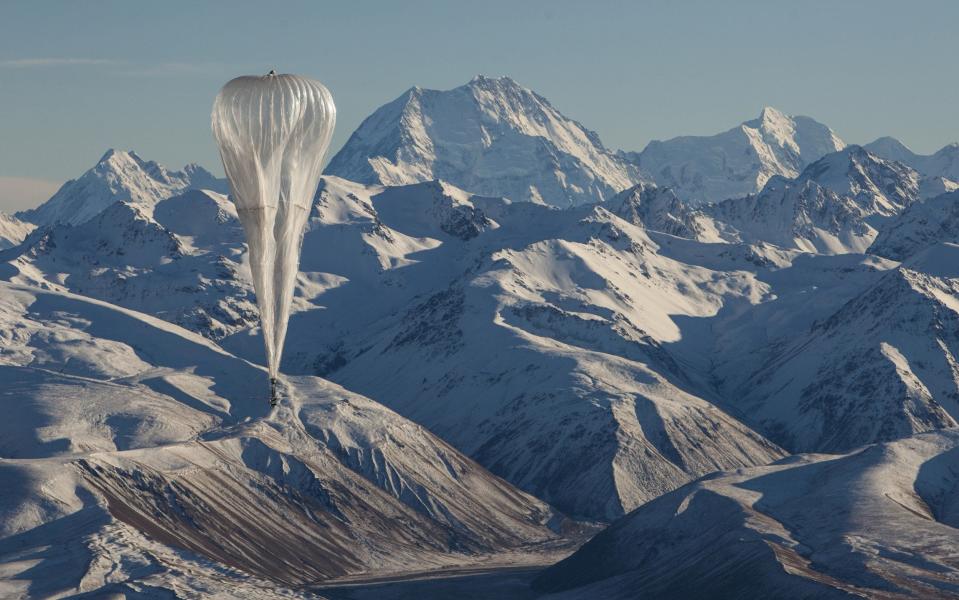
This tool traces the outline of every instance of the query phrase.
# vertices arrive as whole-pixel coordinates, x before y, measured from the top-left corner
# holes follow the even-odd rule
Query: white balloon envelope
[[[321,83],[301,76],[277,73],[264,76],[242,76],[228,82],[216,97],[212,112],[212,127],[237,210],[247,238],[250,264],[257,300],[270,377],[275,390],[291,306],[305,226],[308,220],[335,122],[335,108],[331,94]]]

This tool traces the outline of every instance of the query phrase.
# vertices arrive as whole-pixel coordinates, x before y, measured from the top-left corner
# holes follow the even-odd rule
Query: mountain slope
[[[959,242],[959,192],[951,192],[912,205],[897,219],[889,223],[881,230],[870,248],[869,252],[895,260],[904,260],[933,245],[944,242]]]
[[[597,135],[561,114],[543,98],[507,77],[491,78],[479,76],[463,86],[447,91],[414,88],[376,111],[361,124],[343,148],[331,160],[325,173],[366,184],[402,185],[440,179],[475,193],[566,206],[605,200],[638,180],[636,171],[604,148]]]
[[[901,162],[930,177],[941,177],[959,183],[959,143],[953,143],[948,145],[931,155],[920,155],[915,153],[895,138],[883,137],[863,146],[868,150],[881,157]]]
[[[148,212],[156,202],[192,189],[208,189],[226,193],[226,184],[195,164],[188,165],[181,171],[170,171],[153,161],[145,161],[133,152],[118,151],[111,149],[104,154],[96,165],[77,179],[68,181],[47,201],[39,207],[17,213],[19,219],[38,225],[50,225],[61,223],[76,225],[87,221],[115,202],[124,201],[138,205]]]
[[[685,136],[663,141],[651,141],[642,152],[625,155],[659,185],[672,188],[679,197],[694,204],[710,203],[758,192],[772,176],[778,175],[788,178],[796,177],[807,166],[826,154],[843,149],[846,145],[832,130],[808,117],[790,117],[770,107],[765,107],[758,118],[714,136]]]
[[[0,590],[34,595],[101,590],[201,585],[212,579],[224,591],[234,585],[296,585],[350,574],[399,572],[496,561],[506,552],[512,560],[543,561],[563,551],[562,518],[541,502],[513,488],[419,426],[362,397],[314,377],[294,378],[284,384],[282,406],[268,414],[263,370],[227,354],[207,340],[156,319],[77,296],[2,283],[0,287],[0,331],[4,337],[0,371],[8,417],[2,422],[0,473],[5,489],[0,505]]]
[[[306,308],[292,317],[284,370],[322,375],[385,404],[434,431],[506,479],[572,514],[607,520],[699,474],[720,468],[769,461],[781,451],[700,397],[703,383],[672,356],[665,345],[681,336],[676,317],[705,317],[720,309],[726,297],[759,298],[764,292],[746,273],[720,273],[657,256],[656,246],[642,230],[597,205],[565,210],[472,195],[439,182],[398,187],[362,186],[328,177],[304,246],[303,270],[324,273],[334,283],[311,300],[319,310]],[[224,341],[229,348],[245,356],[258,356],[257,339],[238,333]]]
[[[884,220],[897,215],[920,198],[920,177],[915,171],[897,162],[884,160],[856,146],[849,146],[841,151],[829,154],[810,165],[797,177],[791,180],[777,176],[770,179],[758,194],[727,200],[704,209],[710,217],[732,229],[734,233],[725,235],[727,239],[755,242],[761,241],[809,252],[832,254],[866,251],[877,235],[877,228]]]
[[[955,427],[959,418],[959,370],[955,357],[959,349],[959,276],[954,265],[959,264],[959,247],[945,243],[923,251],[901,267],[891,271],[828,318],[816,322],[808,331],[771,347],[769,357],[745,378],[733,371],[726,373],[726,396],[760,430],[791,451],[843,452],[862,444],[889,440],[933,429]]]
[[[224,197],[213,192],[193,190],[182,195],[160,201],[152,207],[121,201],[113,202],[93,218],[79,225],[59,224],[41,229],[16,248],[0,253],[0,261],[6,268],[0,271],[0,278],[13,282],[70,291],[157,316],[215,339],[256,324],[257,313],[247,267],[244,262],[245,250],[242,230],[233,205]]]
[[[840,457],[816,455],[791,457],[773,465],[706,477],[641,507],[592,539],[571,557],[546,570],[535,582],[540,589],[559,592],[550,599],[606,598],[612,600],[641,597],[680,598],[697,596],[707,589],[710,598],[953,598],[959,581],[956,499],[959,433],[947,430],[873,446]]]
[[[0,250],[6,249],[16,245],[23,241],[34,228],[33,224],[22,221],[15,217],[0,212]]]
[[[859,146],[851,145],[838,152],[828,154],[808,166],[799,176],[799,181],[812,181],[841,195],[852,199],[869,215],[889,216],[897,214],[920,198],[920,174],[913,169],[901,163],[884,159]]]
[[[703,211],[691,208],[688,204],[679,198],[671,188],[662,188],[650,183],[641,183],[624,191],[607,201],[605,208],[627,221],[650,230],[704,242],[720,242],[730,235],[724,223],[717,222]]]

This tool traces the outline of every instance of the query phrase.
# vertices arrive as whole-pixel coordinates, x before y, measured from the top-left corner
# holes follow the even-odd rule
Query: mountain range
[[[0,427],[0,466],[7,491],[0,500],[0,596],[21,597],[88,593],[309,597],[315,584],[518,565],[540,569],[576,553],[536,575],[534,593],[576,598],[687,595],[706,587],[727,598],[758,589],[768,596],[948,597],[959,583],[955,532],[954,429],[959,418],[959,244],[956,186],[946,147],[932,158],[906,154],[889,140],[850,146],[814,120],[764,109],[760,118],[721,134],[651,143],[642,153],[608,151],[598,137],[510,78],[479,78],[448,92],[413,88],[369,117],[328,165],[307,227],[284,361],[283,401],[271,412],[265,397],[262,343],[242,232],[224,183],[194,164],[174,172],[129,152],[113,151],[38,208],[0,219],[0,394],[17,407]]]

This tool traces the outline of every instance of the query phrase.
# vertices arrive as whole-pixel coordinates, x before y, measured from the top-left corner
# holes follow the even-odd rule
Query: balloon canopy
[[[212,126],[236,208],[247,238],[250,264],[257,300],[270,377],[275,381],[278,374],[297,273],[303,234],[318,185],[323,161],[335,125],[335,108],[331,94],[321,83],[301,76],[285,74],[278,75],[272,72],[265,76],[244,76],[231,80],[221,89],[213,105]]]

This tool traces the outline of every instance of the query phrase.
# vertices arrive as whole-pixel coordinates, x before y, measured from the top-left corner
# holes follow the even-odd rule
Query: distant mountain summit
[[[854,200],[866,213],[886,216],[897,214],[920,198],[920,176],[914,169],[894,160],[887,160],[856,145],[851,145],[840,151],[826,155],[805,169],[799,177],[800,181],[812,181]]]
[[[883,219],[897,215],[920,198],[920,177],[916,171],[896,161],[882,159],[858,146],[848,146],[842,150],[828,154],[807,167],[793,180],[778,175],[770,178],[759,193],[727,200],[704,209],[707,214],[735,230],[736,236],[726,236],[729,241],[763,241],[807,252],[834,254],[865,251],[877,236],[876,226]]]
[[[772,176],[797,177],[805,167],[827,154],[843,149],[846,145],[830,128],[808,117],[788,116],[772,107],[765,107],[758,118],[714,136],[683,136],[664,141],[653,141],[640,153],[623,153],[624,157],[636,165],[659,185],[673,188],[679,197],[694,204],[710,203],[758,192]]]
[[[414,87],[367,118],[328,165],[325,173],[365,184],[402,185],[441,179],[474,193],[565,206],[606,200],[640,180],[637,169],[605,148],[597,135],[556,110],[546,99],[507,77],[493,78],[478,76],[465,85],[444,92]]]
[[[440,179],[478,194],[544,203],[560,207],[605,201],[638,183],[654,182],[660,187],[671,188],[677,197],[695,206],[758,192],[772,176],[795,178],[813,161],[847,146],[830,128],[810,118],[789,116],[769,106],[756,118],[718,135],[677,137],[666,141],[653,141],[641,152],[612,152],[605,148],[597,135],[559,112],[544,98],[507,77],[493,78],[478,76],[465,85],[444,92],[414,87],[367,118],[332,160],[325,173],[364,184],[402,185]]]
[[[86,222],[115,202],[124,201],[150,208],[159,201],[182,193],[191,189],[206,189],[226,193],[226,184],[198,165],[191,164],[178,171],[172,171],[153,161],[145,161],[132,151],[118,151],[110,148],[101,158],[96,165],[77,179],[68,181],[46,202],[37,208],[17,213],[17,218],[38,225],[49,225],[60,223],[76,225]]]
[[[881,157],[901,162],[915,169],[924,175],[935,178],[941,177],[959,183],[959,143],[953,143],[948,145],[931,155],[921,155],[914,152],[897,139],[886,136],[878,139],[863,147]]]

